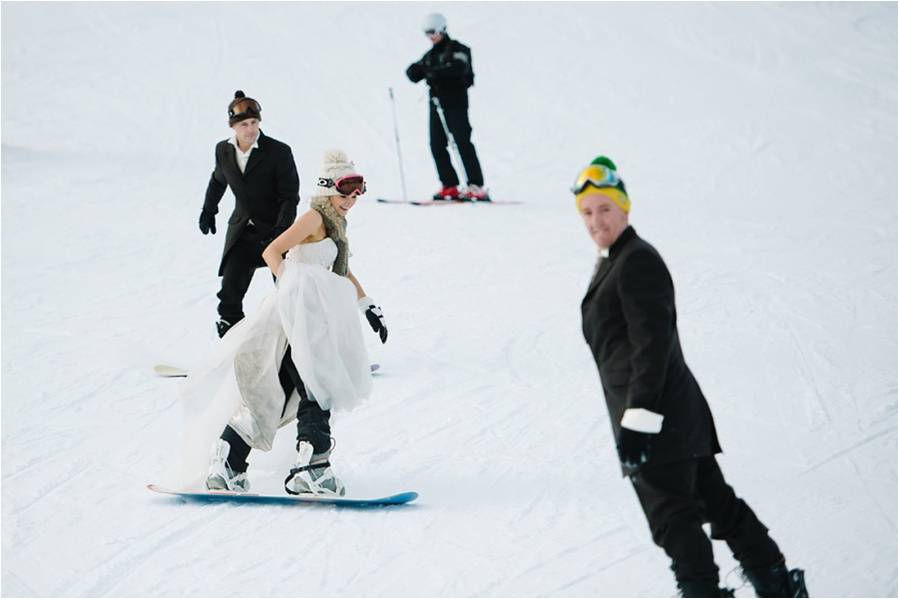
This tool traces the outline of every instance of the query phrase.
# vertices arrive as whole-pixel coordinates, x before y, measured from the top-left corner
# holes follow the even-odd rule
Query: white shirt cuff
[[[628,429],[639,432],[652,434],[656,434],[660,432],[662,428],[663,416],[643,408],[630,408],[625,411],[621,420],[621,426]]]

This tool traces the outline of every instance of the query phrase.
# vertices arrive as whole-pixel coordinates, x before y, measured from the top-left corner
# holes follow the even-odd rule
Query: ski
[[[417,492],[409,491],[377,498],[356,498],[340,496],[303,494],[299,495],[269,495],[253,493],[244,493],[228,491],[182,490],[171,489],[155,484],[148,484],[147,488],[152,492],[179,497],[184,501],[203,502],[224,502],[291,505],[302,504],[319,504],[349,507],[368,507],[393,506],[405,504],[415,500],[418,496]]]
[[[431,199],[425,200],[412,200],[408,201],[404,200],[384,198],[377,198],[377,202],[388,204],[399,204],[419,206],[436,206],[441,205],[445,206],[458,205],[513,205],[524,204],[519,201],[505,200],[475,201],[469,200],[435,200]]]
[[[185,377],[189,376],[187,370],[168,365],[160,364],[153,367],[155,374],[161,377],[168,378]]]
[[[156,375],[165,378],[180,378],[188,376],[188,370],[169,365],[160,364],[154,366],[153,370]],[[377,372],[380,368],[380,364],[376,363],[371,363],[370,368],[372,373]]]

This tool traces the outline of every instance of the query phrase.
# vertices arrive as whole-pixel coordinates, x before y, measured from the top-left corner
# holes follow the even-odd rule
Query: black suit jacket
[[[218,205],[226,189],[230,187],[235,197],[235,208],[228,221],[228,226],[219,274],[222,275],[224,260],[238,240],[251,219],[262,238],[271,237],[289,227],[295,219],[299,196],[299,178],[291,149],[288,145],[266,136],[260,131],[257,147],[251,153],[243,174],[237,164],[235,147],[227,140],[219,142],[215,149],[215,167],[207,187],[203,209],[214,214],[218,213]]]
[[[608,258],[602,258],[581,305],[583,332],[597,365],[615,439],[619,438],[621,417],[627,408],[644,408],[664,416],[662,430],[654,439],[649,465],[660,464],[688,458],[712,455],[721,451],[709,406],[699,386],[685,362],[679,341],[673,283],[666,265],[654,247],[639,237],[632,227],[628,227],[610,249]]]

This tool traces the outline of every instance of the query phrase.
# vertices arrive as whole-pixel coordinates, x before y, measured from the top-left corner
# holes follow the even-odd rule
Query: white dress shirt
[[[236,136],[228,140],[235,148],[236,157],[237,163],[241,173],[245,173],[246,166],[250,155],[253,150],[259,147],[258,142],[259,136],[257,136],[250,148],[245,153],[241,151],[239,144],[237,142]]]
[[[235,135],[233,138],[229,139],[229,141],[235,148],[236,160],[241,173],[245,173],[246,166],[250,155],[253,150],[259,147],[258,144],[259,134],[256,138],[251,146],[245,153],[241,151]],[[247,221],[251,225],[255,224],[251,218]]]

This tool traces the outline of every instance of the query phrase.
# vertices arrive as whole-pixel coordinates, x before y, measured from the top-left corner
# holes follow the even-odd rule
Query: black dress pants
[[[475,148],[471,141],[472,130],[468,117],[467,107],[457,107],[443,108],[447,125],[457,145],[467,177],[467,184],[483,186],[483,176]],[[435,106],[431,103],[430,114],[430,146],[440,180],[443,186],[450,187],[459,185],[459,179],[452,165],[448,149],[448,139]]]
[[[243,300],[257,268],[264,267],[265,263],[261,256],[265,246],[265,240],[258,230],[252,225],[247,225],[238,241],[228,252],[223,261],[221,288],[217,296],[220,300],[218,311],[221,319],[228,321],[231,325],[235,324],[244,317],[243,306]]]
[[[285,409],[294,388],[299,392],[300,400],[297,410],[297,444],[302,441],[308,441],[313,445],[314,453],[318,454],[328,451],[331,447],[330,411],[321,409],[318,403],[308,392],[291,358],[291,351],[288,346],[279,374],[281,384],[285,392]]]
[[[321,409],[317,402],[310,398],[291,358],[291,351],[289,345],[279,371],[279,380],[285,395],[283,413],[294,390],[299,393],[300,400],[297,412],[297,442],[306,441],[312,443],[315,453],[324,453],[331,448],[330,411]],[[245,472],[249,466],[246,461],[251,448],[229,424],[224,430],[220,438],[229,443],[230,447],[227,462],[235,472]]]
[[[726,483],[714,456],[710,456],[643,468],[630,478],[647,518],[654,542],[663,548],[672,561],[671,567],[678,581],[718,581],[718,567],[714,562],[711,543],[701,526],[706,522],[711,523],[711,538],[726,541],[734,556],[744,568],[756,568],[774,565],[784,559],[778,547],[768,534],[768,530],[760,521],[745,501],[737,497],[731,487]]]

